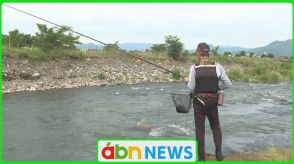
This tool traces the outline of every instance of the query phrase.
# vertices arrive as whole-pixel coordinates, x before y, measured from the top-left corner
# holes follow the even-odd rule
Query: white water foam
[[[186,128],[179,126],[181,125],[169,124],[168,123],[167,127],[176,128],[174,129],[180,130],[178,131],[186,135],[190,135],[190,134],[189,130],[185,129]]]
[[[149,135],[155,137],[159,137],[165,134],[164,133],[164,132],[160,126],[159,128],[155,128],[151,130],[148,134]]]

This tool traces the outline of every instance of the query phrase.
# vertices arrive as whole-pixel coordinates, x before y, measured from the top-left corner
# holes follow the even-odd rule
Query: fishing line
[[[70,31],[84,37],[99,43],[109,47],[123,53],[128,55],[132,57],[140,60],[150,64],[163,70],[177,76],[184,78],[183,76],[178,73],[175,72],[165,68],[157,64],[151,62],[140,57],[136,56],[121,49],[113,46],[109,44],[103,42],[91,37],[76,31],[72,30],[73,29],[68,29],[68,31]],[[7,7],[20,12],[33,17],[41,20],[54,25],[60,28],[62,27],[64,27],[58,24],[48,20],[32,14],[16,8],[10,6],[5,4],[1,4]]]

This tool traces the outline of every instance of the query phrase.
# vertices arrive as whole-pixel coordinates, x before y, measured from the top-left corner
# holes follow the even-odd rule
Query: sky
[[[11,6],[57,23],[57,24],[70,26],[74,30],[107,43],[113,43],[117,41],[120,43],[132,42],[133,43],[164,43],[165,36],[170,35],[175,35],[179,37],[184,44],[185,49],[194,49],[199,42],[205,42],[212,45],[231,46],[237,46],[249,48],[264,46],[274,41],[292,39],[292,5],[289,3],[193,3],[73,3],[69,4],[55,3],[5,3]],[[9,8],[2,5],[2,34],[8,34],[9,31],[16,29],[23,33],[29,34],[33,34],[38,31],[36,23],[42,23],[52,27],[52,25]],[[93,43],[95,42],[81,36],[80,41],[83,43]]]

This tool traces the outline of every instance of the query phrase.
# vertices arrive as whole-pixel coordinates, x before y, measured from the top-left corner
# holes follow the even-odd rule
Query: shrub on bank
[[[269,71],[271,72],[268,72],[259,76],[259,78],[258,78],[260,82],[267,83],[275,83],[283,81],[283,79],[282,75],[278,72],[274,71]]]
[[[108,77],[107,76],[104,72],[97,72],[97,74],[96,78],[100,80],[104,80]]]
[[[238,66],[236,66],[229,68],[229,70],[227,72],[227,73],[231,80],[241,81],[242,77],[244,76],[244,72],[243,68],[242,68]]]
[[[181,72],[180,71],[175,69],[176,70],[172,70],[172,72],[173,72],[171,76],[173,78],[171,79],[178,80],[179,80],[181,75]]]

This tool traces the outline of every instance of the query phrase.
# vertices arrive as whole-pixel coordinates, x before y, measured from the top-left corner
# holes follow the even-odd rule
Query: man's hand
[[[187,77],[185,77],[181,79],[183,82],[188,82],[189,80],[189,78]]]

